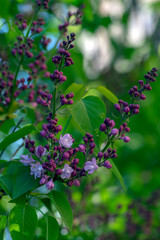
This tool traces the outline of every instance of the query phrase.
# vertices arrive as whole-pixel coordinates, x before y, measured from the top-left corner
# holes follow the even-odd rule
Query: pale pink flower
[[[36,162],[35,161],[31,156],[27,155],[21,155],[22,160],[21,158],[20,162],[22,163],[26,166],[29,166],[32,162]]]
[[[65,134],[62,138],[62,135],[60,136],[60,140],[59,141],[60,145],[66,148],[70,148],[73,143],[73,140],[71,135],[69,134]]]
[[[88,161],[85,163],[84,170],[89,172],[87,173],[90,175],[91,174],[98,169],[98,165],[96,164],[97,162],[96,163],[96,158],[92,158],[92,160],[90,161]]]
[[[74,170],[70,167],[69,166],[68,164],[65,164],[63,170],[62,168],[62,173],[61,178],[64,179],[69,179],[71,175],[71,174]]]
[[[31,163],[30,165],[31,165],[30,169],[31,171],[30,175],[34,175],[35,179],[36,179],[37,176],[38,178],[42,176],[40,175],[43,175],[45,171],[42,166],[38,161],[36,164]]]

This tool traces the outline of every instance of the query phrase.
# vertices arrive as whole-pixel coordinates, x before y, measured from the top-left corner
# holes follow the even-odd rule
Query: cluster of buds
[[[51,39],[46,37],[47,36],[43,35],[41,41],[40,41],[44,49],[46,49],[46,48],[51,41]]]
[[[6,62],[3,62],[0,66],[1,77],[0,78],[0,104],[2,104],[2,106],[7,106],[10,102],[10,98],[13,86],[14,75],[10,70],[9,72],[9,68]]]
[[[55,70],[54,73],[50,74],[50,77],[51,79],[54,83],[56,86],[59,82],[61,84],[67,80],[66,76],[64,76],[62,70],[61,72],[57,70]]]
[[[89,133],[85,133],[87,134],[83,137],[84,144],[85,143],[84,145],[80,145],[79,148],[79,150],[85,154],[88,154],[89,155],[93,153],[94,151],[95,146],[96,146],[94,142],[93,135]]]
[[[20,56],[25,55],[29,58],[32,58],[33,57],[33,53],[31,52],[30,51],[31,48],[33,48],[33,39],[29,38],[26,39],[26,43],[22,40],[24,40],[23,37],[19,36],[17,38],[17,43],[16,41],[14,45],[16,46],[12,49],[12,55],[16,56]]]
[[[66,34],[68,30],[68,26],[78,25],[82,23],[83,12],[82,10],[84,7],[84,5],[82,5],[76,10],[78,11],[73,12],[69,11],[68,13],[67,20],[61,24],[59,25],[59,29],[62,33]]]
[[[74,97],[74,93],[72,92],[66,95],[67,96],[61,95],[60,96],[61,105],[68,105],[66,104],[72,105],[73,103],[72,97],[73,98]]]
[[[126,102],[122,100],[119,100],[118,103],[117,103],[114,105],[116,110],[118,110],[121,114],[122,116],[125,112],[126,115],[131,115],[138,114],[139,112],[139,108],[141,107],[137,104],[129,104]]]
[[[36,103],[37,103],[43,106],[50,107],[51,103],[51,100],[53,96],[52,97],[52,93],[51,95],[48,90],[44,91],[40,90],[42,91],[39,91],[40,96],[36,99]]]
[[[34,62],[29,64],[29,68],[31,69],[31,72],[29,72],[30,75],[29,80],[37,78],[40,73],[41,72],[47,70],[47,66],[45,62],[46,61],[46,57],[45,57],[43,52],[41,51],[36,57]],[[50,73],[49,72],[45,72],[44,75],[45,77],[49,77]]]
[[[48,9],[49,8],[48,3],[49,5],[49,0],[36,0],[36,2],[39,8],[40,7],[45,7],[43,8]]]
[[[59,69],[58,65],[60,65],[60,68],[65,68],[63,67],[69,66],[73,64],[74,64],[72,58],[70,57],[71,55],[68,50],[72,49],[75,46],[71,43],[75,40],[75,34],[73,33],[71,33],[69,37],[69,34],[67,37],[67,41],[64,41],[60,43],[60,48],[58,50],[58,54],[60,55],[54,55],[56,56],[52,57],[52,61],[55,65],[57,69]]]
[[[15,25],[17,25],[19,30],[23,31],[27,28],[27,24],[25,18],[24,20],[24,15],[22,14],[17,14],[16,16],[16,20]]]
[[[100,131],[101,131],[107,134],[111,131],[110,130],[114,128],[115,124],[114,120],[112,120],[109,118],[105,118],[104,123],[103,122],[100,126]],[[114,133],[114,132],[113,130],[111,135],[117,135],[112,133]]]
[[[39,33],[43,31],[43,30],[42,26],[46,23],[45,22],[43,18],[39,18],[35,21],[33,21],[31,29],[32,35],[36,33]]]
[[[48,115],[47,120],[48,124],[46,124],[46,123],[42,125],[43,130],[40,132],[41,136],[47,139],[48,141],[48,139],[52,139],[53,142],[56,142],[57,140],[58,139],[54,136],[56,135],[62,130],[62,126],[61,125],[57,125],[58,120],[56,117],[53,121],[52,117],[52,113],[48,113],[50,114]]]
[[[14,97],[18,97],[20,93],[24,90],[29,89],[33,89],[34,85],[32,84],[29,85],[25,84],[25,80],[26,79],[22,78],[21,79],[16,81],[17,90],[14,92]]]

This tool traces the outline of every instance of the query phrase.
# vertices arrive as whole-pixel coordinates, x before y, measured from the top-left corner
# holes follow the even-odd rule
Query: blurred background
[[[69,233],[67,229],[62,228],[61,233],[60,240],[83,240],[87,239],[104,240],[108,239],[115,240],[126,240],[130,239],[141,240],[160,240],[160,146],[160,85],[158,81],[152,84],[152,91],[146,94],[147,99],[141,103],[140,114],[131,118],[129,125],[131,129],[130,135],[131,141],[126,144],[118,144],[118,157],[115,162],[123,177],[127,192],[124,191],[115,177],[110,171],[106,171],[102,169],[94,174],[89,179],[83,180],[79,188],[74,187],[66,190],[73,208],[74,218],[74,225],[73,232]],[[52,40],[47,49],[50,54],[54,45],[60,34],[58,29],[58,25],[63,22],[67,14],[68,10],[72,10],[84,3],[85,5],[82,25],[78,26],[69,27],[69,32],[75,32],[77,36],[75,44],[76,48],[72,51],[72,55],[75,65],[69,69],[65,70],[65,76],[66,74],[70,82],[64,84],[63,88],[66,89],[69,84],[73,82],[85,84],[89,89],[100,84],[105,86],[110,90],[119,98],[128,101],[129,97],[128,91],[132,86],[137,84],[140,79],[144,79],[143,75],[153,67],[160,68],[160,1],[152,0],[87,0],[83,1],[79,0],[59,0],[57,1],[51,1],[51,7],[48,13],[46,11],[41,13],[46,22],[43,33]],[[6,59],[11,58],[14,68],[14,61],[10,54],[10,49],[12,48],[16,34],[13,23],[15,15],[19,12],[24,13],[29,19],[32,12],[32,1],[25,1],[21,0],[17,1],[1,0],[0,17],[0,58]],[[112,103],[105,100],[107,109],[107,116],[112,117],[114,110]],[[50,58],[47,64],[51,72],[54,70]],[[35,239],[43,239],[43,233],[39,233],[37,229],[37,236]],[[93,90],[89,90],[88,94],[91,95]]]

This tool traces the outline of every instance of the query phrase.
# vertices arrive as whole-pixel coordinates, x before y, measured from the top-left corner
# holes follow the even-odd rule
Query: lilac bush
[[[56,43],[54,49],[58,47],[56,54],[52,57],[53,72],[48,71],[47,46],[51,41],[47,36],[43,35],[40,40],[41,47],[42,51],[36,51],[36,46],[33,41],[36,35],[41,33],[45,24],[45,20],[38,14],[40,10],[49,9],[49,1],[43,1],[37,0],[35,12],[29,24],[25,18],[21,13],[16,16],[15,24],[21,33],[17,38],[11,51],[14,58],[17,63],[17,67],[15,71],[10,71],[9,62],[1,61],[0,94],[0,111],[2,115],[0,120],[2,125],[8,118],[12,118],[18,109],[24,110],[25,106],[29,106],[34,109],[36,121],[34,124],[25,125],[19,129],[20,124],[26,121],[22,118],[11,131],[9,135],[1,141],[0,145],[1,155],[1,159],[3,162],[3,155],[7,146],[22,138],[24,143],[19,148],[25,146],[24,153],[17,159],[3,164],[8,167],[8,163],[15,164],[15,168],[12,174],[5,171],[0,178],[0,185],[2,189],[2,196],[6,195],[10,196],[12,202],[17,204],[11,211],[9,217],[9,226],[11,235],[14,240],[16,236],[13,230],[13,226],[17,221],[15,218],[17,212],[22,213],[27,211],[34,222],[37,222],[37,216],[35,210],[36,206],[30,201],[34,196],[45,195],[50,199],[59,212],[65,225],[71,230],[73,219],[71,208],[68,202],[61,193],[55,190],[58,182],[70,187],[73,186],[79,187],[83,178],[89,177],[101,167],[108,171],[112,170],[118,178],[120,174],[113,160],[118,157],[115,143],[122,140],[125,144],[131,140],[128,134],[131,131],[128,125],[130,117],[139,113],[140,108],[139,101],[147,99],[144,92],[151,90],[151,83],[156,81],[157,73],[158,69],[154,68],[144,76],[145,81],[139,79],[138,86],[133,86],[129,91],[130,99],[129,103],[119,99],[114,105],[119,122],[106,116],[102,119],[101,115],[107,115],[101,110],[101,106],[105,106],[101,99],[96,96],[84,96],[84,91],[80,92],[81,86],[78,84],[69,91],[62,92],[62,85],[68,80],[63,69],[69,70],[74,64],[74,60],[72,57],[72,51],[76,38],[76,34],[68,31],[68,27],[81,24],[82,20],[84,6],[82,6],[72,13],[69,10],[66,21],[59,25],[60,37]],[[69,123],[63,125],[59,124],[59,112],[67,108],[67,112],[74,116],[73,111],[76,112],[83,110],[76,107],[80,103],[88,100],[90,104],[86,105],[89,122],[93,124],[93,116],[89,108],[93,108],[94,114],[98,114],[98,119],[94,119],[96,125],[91,132],[87,131],[83,134],[83,139],[77,142],[70,132],[65,131]],[[39,84],[38,80],[42,77],[50,81],[52,89],[46,84]],[[22,66],[24,71],[26,64],[27,79],[18,77]],[[27,229],[29,237],[26,239],[32,239],[35,231],[34,227],[33,229]],[[55,223],[59,230],[58,224],[55,218],[46,215],[47,220]],[[40,145],[32,137],[33,130],[38,134]],[[37,116],[43,119],[40,131],[37,128],[37,123],[42,121]],[[20,226],[20,233],[16,230],[18,234],[23,234],[23,226]],[[45,185],[46,189],[40,190],[36,190],[41,186]],[[81,111],[79,117],[84,117]],[[86,127],[90,130],[89,123]],[[99,104],[96,110],[95,104]],[[18,148],[15,154],[20,150]],[[96,111],[100,108],[100,112]]]

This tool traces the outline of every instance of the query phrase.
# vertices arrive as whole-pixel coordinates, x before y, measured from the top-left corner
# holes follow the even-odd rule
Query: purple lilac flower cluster
[[[40,7],[45,7],[43,8],[48,9],[49,8],[48,3],[49,5],[49,0],[36,0],[36,2],[39,8]]]
[[[67,41],[64,41],[60,43],[60,48],[58,50],[58,54],[60,55],[54,55],[56,56],[52,57],[52,61],[55,65],[58,70],[58,64],[59,65],[60,65],[59,67],[62,68],[67,67],[65,66],[69,66],[73,64],[74,64],[72,58],[70,57],[71,55],[68,50],[72,49],[75,46],[71,43],[75,40],[75,34],[73,33],[71,33],[69,37],[69,34],[67,37]]]
[[[83,11],[84,6],[85,8],[84,4],[80,6],[77,10],[78,11],[73,12],[69,11],[68,14],[67,19],[63,23],[59,25],[59,29],[62,33],[66,34],[68,30],[68,27],[71,26],[76,25],[80,25],[82,23]]]
[[[47,36],[43,35],[41,41],[40,41],[44,49],[46,49],[46,48],[51,41],[51,39],[46,37]]]
[[[133,86],[129,91],[130,96],[131,94],[131,104],[122,100],[120,100],[114,105],[116,110],[120,113],[121,117],[121,122],[122,124],[118,127],[120,128],[114,128],[115,124],[114,120],[110,120],[109,118],[106,118],[102,124],[100,126],[100,131],[104,132],[107,136],[107,144],[102,151],[104,152],[109,145],[114,143],[115,140],[120,140],[122,139],[126,143],[130,141],[130,137],[124,135],[129,132],[130,132],[130,129],[127,124],[128,119],[132,116],[139,113],[140,106],[136,103],[140,100],[145,100],[146,96],[142,93],[145,91],[150,91],[151,89],[150,83],[156,81],[154,78],[158,76],[156,72],[159,71],[155,68],[151,68],[153,69],[145,75],[144,74],[145,79],[145,83],[143,80],[139,80],[139,89],[138,86]]]
[[[61,95],[60,94],[60,99],[61,105],[68,105],[66,104],[72,105],[73,103],[72,97],[73,98],[74,97],[74,93],[72,92],[67,94],[65,95],[67,96]]]
[[[12,89],[13,85],[14,75],[10,70],[9,72],[9,68],[6,62],[2,62],[0,66],[1,77],[0,78],[0,105],[5,106],[7,106],[10,102],[10,93]]]
[[[31,171],[31,175],[34,175],[35,179],[40,177],[40,184],[42,185],[46,184],[47,189],[53,189],[55,181],[59,181],[65,183],[69,186],[75,185],[76,186],[80,186],[80,182],[79,179],[84,176],[89,175],[95,172],[98,168],[102,166],[109,169],[111,168],[111,164],[107,159],[116,157],[116,150],[112,150],[108,149],[106,153],[98,153],[99,163],[98,165],[95,157],[92,157],[95,146],[92,134],[86,133],[84,140],[84,144],[80,144],[78,147],[72,148],[74,140],[70,134],[61,135],[59,141],[56,136],[62,129],[62,125],[57,125],[57,117],[53,121],[51,112],[47,118],[48,124],[43,124],[41,134],[41,136],[47,139],[49,143],[45,147],[41,146],[35,147],[35,141],[28,139],[26,141],[25,146],[31,153],[27,155],[21,155],[21,162],[26,166],[30,166]],[[83,152],[86,157],[87,161],[83,164],[79,164],[79,159],[75,156],[79,152]]]
[[[46,57],[44,56],[44,52],[41,51],[35,58],[34,62],[33,62],[28,65],[31,70],[29,73],[30,75],[28,79],[30,82],[32,79],[36,79],[41,72],[45,71],[44,76],[45,77],[49,77],[50,73],[47,70],[47,66],[45,62],[46,61]]]
[[[43,30],[42,26],[46,23],[45,22],[43,18],[39,18],[35,21],[33,21],[31,29],[32,35],[36,33],[41,33]]]

